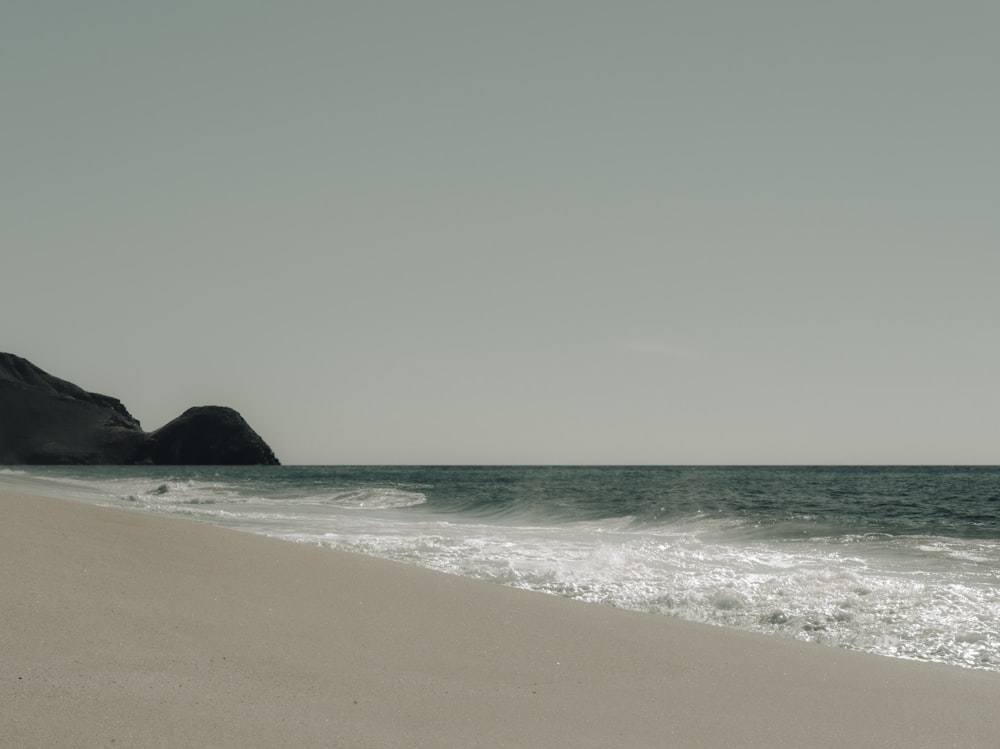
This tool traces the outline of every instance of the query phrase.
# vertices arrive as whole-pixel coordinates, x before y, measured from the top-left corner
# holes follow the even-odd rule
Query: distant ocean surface
[[[285,466],[244,468],[98,467],[0,469],[0,488],[39,493],[167,516],[182,517],[299,542],[372,555],[470,577],[592,602],[885,655],[1000,671],[1000,467],[395,467]]]

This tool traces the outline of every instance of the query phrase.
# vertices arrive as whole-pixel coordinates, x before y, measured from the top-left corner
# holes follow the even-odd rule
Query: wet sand
[[[1000,675],[849,652],[520,591],[380,560],[177,520],[41,497],[0,491],[0,747],[68,747],[424,747],[428,749],[588,747],[817,747],[995,748],[1000,734]]]

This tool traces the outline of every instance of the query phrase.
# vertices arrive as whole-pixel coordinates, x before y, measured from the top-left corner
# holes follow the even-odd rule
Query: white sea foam
[[[339,529],[308,538],[314,543],[431,567],[442,571],[610,605],[900,657],[1000,669],[1000,637],[993,622],[1000,620],[1000,592],[975,580],[956,582],[953,575],[931,575],[905,565],[887,566],[884,559],[869,560],[822,543],[744,544],[719,542],[714,528],[710,542],[689,527],[679,532],[642,533],[601,530],[581,525],[555,528],[429,523],[398,523],[366,528],[343,524]]]

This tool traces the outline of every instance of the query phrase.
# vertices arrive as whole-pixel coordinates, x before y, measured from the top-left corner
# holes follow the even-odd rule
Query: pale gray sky
[[[0,227],[0,349],[25,356],[54,374],[120,398],[150,430],[194,404],[235,406],[288,463],[1000,463],[1000,295],[995,291],[1000,264],[1000,4],[993,2],[375,2],[143,2],[8,0],[0,6]]]

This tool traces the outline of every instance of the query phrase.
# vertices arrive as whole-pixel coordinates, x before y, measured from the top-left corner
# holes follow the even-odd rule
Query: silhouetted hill
[[[147,433],[119,400],[112,397],[87,391],[74,384],[51,375],[25,359],[9,353],[0,353],[0,464],[198,464],[277,465],[278,461],[271,449],[237,412],[228,407],[206,406],[192,408],[154,433]]]

